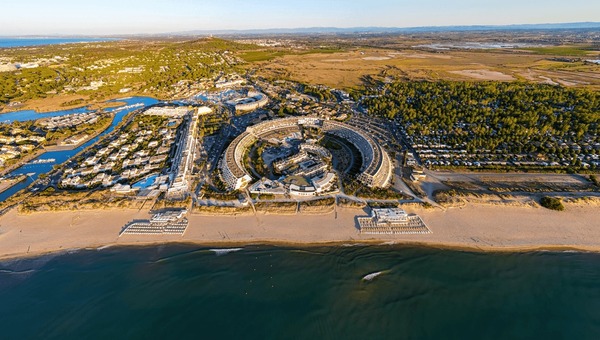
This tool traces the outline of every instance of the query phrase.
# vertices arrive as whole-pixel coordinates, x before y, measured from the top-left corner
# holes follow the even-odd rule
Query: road
[[[426,175],[439,181],[460,182],[478,182],[487,181],[510,182],[533,182],[556,183],[566,183],[585,184],[589,183],[588,179],[585,176],[576,174],[564,174],[542,173],[501,173],[479,172],[461,172],[439,171],[425,170]]]

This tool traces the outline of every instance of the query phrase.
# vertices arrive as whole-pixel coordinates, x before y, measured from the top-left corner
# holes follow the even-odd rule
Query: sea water
[[[32,38],[28,37],[24,38],[0,37],[0,48],[23,47],[60,44],[73,43],[98,42],[103,42],[116,40],[118,39],[106,38]]]
[[[231,249],[220,249],[181,245],[140,248],[109,247],[0,263],[0,323],[4,339],[45,338],[78,339],[135,338],[254,339],[597,339],[600,332],[600,254],[539,252],[525,253],[481,253],[409,247],[319,247],[302,249],[255,246]],[[371,273],[381,273],[364,280]]]

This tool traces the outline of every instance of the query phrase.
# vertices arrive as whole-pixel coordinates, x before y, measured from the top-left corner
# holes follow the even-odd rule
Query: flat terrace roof
[[[245,141],[246,138],[254,139],[254,136],[246,132],[244,132],[234,139],[226,150],[225,159],[227,166],[231,172],[235,177],[240,178],[248,174],[241,161],[236,155],[237,150],[240,144]]]

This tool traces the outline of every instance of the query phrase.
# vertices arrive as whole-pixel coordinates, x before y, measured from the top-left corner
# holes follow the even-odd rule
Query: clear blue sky
[[[486,25],[591,21],[600,21],[600,1],[592,0],[366,0],[167,0],[2,0],[0,19],[0,36],[34,34],[114,34],[155,33],[194,30],[229,29],[288,28],[325,26],[346,27],[369,26],[402,27],[482,24]]]

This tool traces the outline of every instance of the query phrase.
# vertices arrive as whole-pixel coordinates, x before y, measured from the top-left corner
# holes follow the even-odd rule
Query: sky
[[[92,35],[163,33],[196,30],[207,30],[318,27],[408,27],[462,25],[490,25],[600,21],[600,1],[590,0],[374,0],[100,0],[0,0],[2,11],[0,15],[0,36],[69,34]]]

